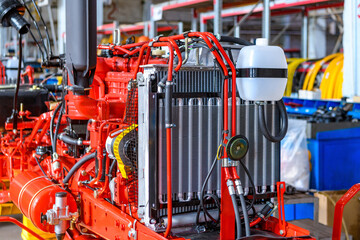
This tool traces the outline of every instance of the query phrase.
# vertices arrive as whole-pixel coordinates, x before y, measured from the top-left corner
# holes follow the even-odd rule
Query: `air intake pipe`
[[[82,95],[85,94],[86,90],[90,85],[94,75],[96,66],[96,35],[97,31],[96,26],[96,0],[68,0],[66,3],[66,69],[68,70],[69,78],[71,85],[75,85],[73,89],[74,93]]]

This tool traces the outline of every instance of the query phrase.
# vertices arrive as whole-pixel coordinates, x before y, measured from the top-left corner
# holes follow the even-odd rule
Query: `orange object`
[[[138,41],[139,43],[143,42],[147,42],[151,39],[149,37],[145,36],[140,36],[138,39]]]
[[[49,181],[45,176],[36,172],[29,171],[18,174],[15,178],[14,176],[10,186],[10,195],[13,201],[19,208],[24,215],[30,219],[35,226],[43,231],[54,233],[54,226],[46,223],[42,223],[41,216],[42,214],[46,214],[47,210],[51,209],[55,203],[55,194],[59,192],[65,192],[59,186]],[[69,194],[67,194],[67,200],[69,205],[70,211],[75,212],[77,211],[76,203],[73,197]]]

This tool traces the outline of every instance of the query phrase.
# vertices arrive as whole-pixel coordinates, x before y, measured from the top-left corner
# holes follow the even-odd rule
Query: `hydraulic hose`
[[[233,194],[229,196],[231,196],[232,203],[234,208],[236,222],[237,238],[238,239],[240,239],[242,236],[241,219],[240,216],[239,211],[235,210],[238,209],[236,198],[236,196],[237,195]]]
[[[63,102],[60,102],[55,109],[51,118],[50,125],[50,134],[51,144],[53,143],[54,139],[54,132],[53,130],[55,118],[58,112],[62,106]]]
[[[57,121],[55,128],[55,131],[53,137],[52,147],[53,153],[56,153],[57,149],[57,138],[61,123],[62,118],[64,111],[64,104],[62,104],[60,109]]]
[[[236,239],[240,239],[242,237],[242,233],[241,220],[239,211],[236,198],[236,194],[234,186],[234,182],[230,179],[228,179],[226,183],[227,187],[228,185],[229,194],[231,198],[235,215],[236,225],[236,235],[237,235]]]
[[[240,194],[239,197],[240,197],[240,201],[242,210],[244,216],[245,228],[245,233],[246,237],[250,236],[250,226],[248,213],[247,211],[245,199],[243,194]]]
[[[66,176],[63,181],[64,184],[67,184],[72,176],[73,176],[75,172],[87,162],[92,159],[96,157],[96,152],[94,152],[92,153],[87,155],[82,158],[71,168],[69,172]]]
[[[280,142],[285,136],[287,132],[288,126],[288,119],[285,105],[284,104],[283,100],[281,100],[276,102],[277,106],[278,106],[281,120],[281,128],[278,134],[274,136],[271,134],[267,126],[265,118],[265,109],[263,104],[259,104],[259,122],[260,128],[263,134],[269,141],[274,142]]]
[[[230,36],[219,36],[219,42],[224,42],[233,43],[241,45],[248,46],[253,45],[252,43],[248,41],[243,39]]]

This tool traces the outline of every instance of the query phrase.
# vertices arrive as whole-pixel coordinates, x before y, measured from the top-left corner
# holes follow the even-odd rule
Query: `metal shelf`
[[[149,23],[142,22],[132,25],[121,25],[117,28],[119,29],[121,33],[134,34],[139,34],[143,32],[144,32],[145,26],[147,25],[149,29],[150,25]],[[115,23],[111,23],[109,24],[105,24],[97,27],[97,33],[100,34],[109,35],[107,34],[112,34],[117,24]],[[157,32],[165,32],[175,30],[179,28],[178,24],[173,24],[163,23],[159,23],[157,27]]]
[[[270,3],[270,9],[273,15],[284,15],[288,14],[297,13],[306,10],[308,11],[313,10],[334,7],[343,7],[344,3],[343,1],[325,0],[289,0],[285,1],[278,1]],[[221,12],[221,17],[223,18],[228,17],[241,16],[246,14],[250,12],[253,6],[246,6],[244,7],[240,7],[224,9]],[[214,19],[215,15],[214,12],[208,12],[200,14],[200,22],[205,22],[209,20]],[[262,16],[258,13],[263,13],[263,7],[259,6],[252,11],[255,16]]]

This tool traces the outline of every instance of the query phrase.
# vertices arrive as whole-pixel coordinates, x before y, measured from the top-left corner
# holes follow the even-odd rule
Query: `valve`
[[[67,203],[67,192],[57,192],[55,195],[55,203],[53,206],[53,208],[48,210],[45,215],[41,213],[41,222],[45,221],[47,223],[55,226],[55,233],[57,240],[63,240],[65,236],[65,233],[68,227],[68,222],[73,219],[78,217],[78,213],[77,212],[71,213],[69,211],[69,207]]]

